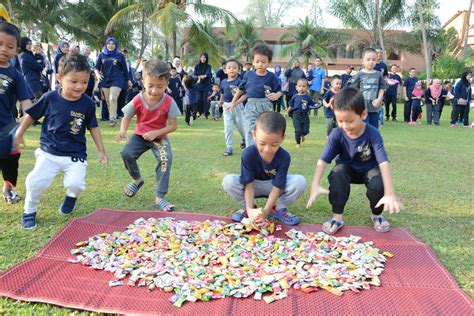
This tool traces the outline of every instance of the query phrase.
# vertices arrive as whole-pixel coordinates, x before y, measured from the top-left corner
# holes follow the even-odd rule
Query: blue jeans
[[[379,112],[369,112],[366,120],[364,121],[367,123],[373,126],[378,129],[379,123]]]

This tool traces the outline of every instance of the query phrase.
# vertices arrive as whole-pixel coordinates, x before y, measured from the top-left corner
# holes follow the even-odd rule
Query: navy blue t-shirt
[[[175,101],[181,99],[181,91],[183,88],[181,81],[181,78],[178,76],[174,77],[176,78],[170,77],[168,85],[168,87],[171,91],[171,93],[170,95]]]
[[[37,103],[26,111],[35,121],[44,116],[40,141],[40,147],[44,151],[57,156],[68,156],[85,159],[87,158],[85,130],[98,127],[98,125],[95,114],[95,104],[87,95],[83,94],[79,100],[73,101],[69,101],[63,98],[60,94],[61,89],[44,94]]]
[[[102,72],[103,79],[100,83],[100,87],[103,88],[118,87],[122,89],[127,83],[130,79],[126,61],[122,54],[117,54],[115,58],[111,57],[107,57],[102,53],[100,53],[97,59],[96,64],[96,69]]]
[[[308,113],[310,105],[311,107],[314,103],[313,99],[307,94],[302,95],[296,94],[295,93],[289,102],[288,106],[292,108],[294,112],[304,113]]]
[[[265,98],[267,93],[275,93],[281,91],[281,85],[279,80],[274,73],[268,72],[263,76],[257,75],[255,71],[247,71],[244,76],[239,86],[239,90],[245,91],[247,98]]]
[[[23,76],[15,67],[11,66],[7,68],[0,67],[0,130],[10,124],[15,123],[15,119],[12,112],[16,104],[17,100],[21,101],[34,98],[34,96]]]
[[[386,64],[382,61],[379,63],[378,63],[374,66],[374,70],[376,70],[382,73],[383,77],[389,76],[388,75],[388,68]]]
[[[331,90],[329,90],[324,94],[323,99],[324,100],[329,104],[335,95],[335,93]],[[335,118],[335,115],[333,109],[329,107],[324,107],[324,114],[326,118]]]
[[[209,97],[208,95],[209,101],[219,101],[220,99],[220,92],[218,92],[213,96],[212,97],[212,92],[213,91],[209,92]]]
[[[387,154],[385,150],[383,140],[379,131],[374,127],[366,123],[364,133],[356,139],[352,139],[347,136],[341,128],[335,128],[329,136],[327,144],[320,158],[322,160],[329,164],[338,155],[337,163],[343,163],[348,165],[354,172],[361,173],[367,172],[374,167],[388,160]]]
[[[388,76],[386,81],[387,81],[388,88],[386,92],[386,95],[389,96],[397,96],[398,94],[398,87],[399,85],[402,81],[401,77],[397,74],[391,74],[391,72]]]
[[[237,78],[229,82],[229,79],[225,79],[221,81],[220,86],[220,91],[224,96],[224,102],[231,102],[235,94],[238,89],[241,79]]]
[[[411,99],[413,90],[414,90],[416,82],[418,82],[418,78],[416,77],[409,77],[404,80],[404,87],[406,87],[406,91],[407,97]]]
[[[288,171],[291,159],[290,154],[281,147],[277,151],[272,161],[268,164],[263,161],[257,149],[256,145],[251,145],[242,152],[240,181],[243,186],[256,180],[272,180],[272,185],[280,189],[284,189],[286,185]]]
[[[341,79],[342,83],[341,87],[343,88],[346,87],[346,86],[352,77],[353,76],[346,73],[345,73],[341,75]]]
[[[41,80],[41,73],[45,66],[41,59],[36,59],[34,55],[30,52],[24,52],[19,55],[20,62],[24,78],[27,82],[34,93],[42,92],[43,87]]]
[[[222,83],[222,80],[229,78],[228,77],[227,75],[221,67],[219,70],[218,69],[215,75],[217,79],[218,78]]]

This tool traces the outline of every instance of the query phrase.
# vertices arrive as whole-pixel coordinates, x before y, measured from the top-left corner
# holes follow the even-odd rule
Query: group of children
[[[2,143],[8,143],[8,150],[0,159],[0,164],[7,187],[3,190],[11,193],[15,187],[18,170],[18,146],[24,143],[23,136],[34,120],[43,119],[39,148],[35,151],[36,165],[26,178],[26,197],[21,222],[24,229],[35,229],[37,209],[44,191],[50,186],[57,173],[63,172],[66,195],[59,208],[59,214],[68,215],[73,211],[78,195],[85,190],[85,176],[87,157],[85,131],[89,130],[99,153],[99,160],[106,167],[108,161],[95,115],[95,103],[85,94],[91,70],[86,58],[79,54],[62,56],[58,66],[58,78],[60,89],[45,94],[33,106],[29,100],[33,97],[23,79],[8,61],[15,55],[19,40],[19,30],[11,24],[3,23],[0,27],[0,69],[4,87],[0,94],[2,117],[8,118],[10,124],[15,124],[13,116],[8,116],[15,103],[12,95],[17,96],[26,112],[18,128],[1,136]],[[275,75],[267,70],[272,58],[272,51],[267,45],[257,45],[253,51],[254,71],[247,71],[241,80],[237,76],[238,63],[233,59],[226,63],[227,78],[220,83],[220,96],[226,127],[226,149],[232,155],[232,132],[230,126],[235,124],[245,139],[245,149],[242,154],[240,175],[227,175],[223,181],[224,190],[242,204],[242,210],[233,214],[233,220],[239,220],[248,215],[247,211],[255,207],[255,198],[268,197],[265,206],[258,210],[263,218],[272,217],[288,225],[297,225],[301,220],[288,211],[288,206],[301,196],[307,186],[304,176],[287,174],[292,159],[289,153],[281,147],[285,137],[286,121],[282,115],[272,111],[274,101],[282,96],[280,84]],[[329,134],[328,142],[317,164],[308,203],[308,209],[321,193],[328,193],[333,210],[333,217],[323,225],[323,231],[333,234],[343,226],[342,214],[348,197],[350,183],[366,184],[375,230],[383,232],[389,230],[389,224],[382,215],[382,211],[399,212],[401,205],[394,192],[391,173],[382,138],[378,130],[365,122],[368,115],[368,95],[354,88],[340,89],[336,77],[331,90],[334,95],[326,98],[326,108],[332,110],[338,127]],[[170,68],[166,63],[150,60],[143,67],[143,92],[134,97],[123,109],[124,116],[116,140],[128,139],[121,154],[126,169],[133,180],[122,189],[127,197],[134,197],[144,184],[137,161],[142,154],[151,149],[157,161],[156,178],[155,209],[172,212],[176,206],[164,199],[168,190],[172,155],[170,142],[167,135],[177,129],[176,117],[181,114],[178,106],[171,96],[166,94],[170,79]],[[300,79],[297,85],[298,93],[290,101],[299,136],[296,140],[302,141],[307,131],[306,112],[312,101],[308,94],[308,82]],[[319,185],[325,166],[337,157],[337,163],[329,176],[329,192]],[[369,68],[358,82],[378,82]],[[132,136],[128,137],[126,132],[133,117],[136,116],[136,127]],[[380,107],[380,93],[370,106]]]

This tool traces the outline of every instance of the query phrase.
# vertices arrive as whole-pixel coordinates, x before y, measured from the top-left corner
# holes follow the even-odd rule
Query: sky
[[[470,0],[439,0],[440,7],[437,13],[440,19],[442,25],[454,15],[458,10],[468,10]],[[248,4],[250,0],[237,0],[239,1],[231,0],[206,0],[205,3],[217,6],[229,10],[235,14],[237,18],[241,18],[245,16],[244,9]],[[319,2],[322,12],[325,27],[332,28],[339,28],[343,27],[339,20],[334,17],[327,12],[326,8],[329,0],[319,0]],[[302,8],[296,9],[296,8],[291,11],[291,16],[294,21],[301,17],[304,17],[309,8]],[[415,0],[407,0],[408,4],[413,4]]]

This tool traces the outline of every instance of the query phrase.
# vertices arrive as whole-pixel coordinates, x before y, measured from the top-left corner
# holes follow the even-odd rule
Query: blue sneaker
[[[269,218],[280,221],[286,225],[290,226],[294,226],[300,223],[300,218],[296,216],[289,212],[286,208],[282,208],[278,210],[277,211],[274,207],[271,212],[269,214]]]
[[[241,222],[243,218],[244,218],[248,217],[247,213],[245,209],[240,209],[240,210],[233,212],[231,217],[233,221],[237,222]]]
[[[66,196],[59,209],[59,213],[62,215],[66,216],[71,214],[74,209],[77,198]]]
[[[23,228],[26,229],[32,229],[36,228],[37,224],[36,223],[36,213],[26,214],[28,213],[24,213],[22,214],[21,223]]]

